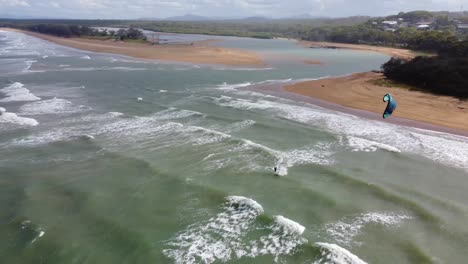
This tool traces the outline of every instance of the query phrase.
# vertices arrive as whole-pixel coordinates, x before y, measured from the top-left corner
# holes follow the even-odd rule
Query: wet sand
[[[310,103],[322,107],[378,121],[459,135],[468,136],[468,103],[448,96],[440,96],[399,88],[392,88],[375,85],[371,82],[384,76],[379,73],[368,72],[359,73],[344,77],[322,79],[290,84],[285,86],[281,84],[275,85],[261,85],[251,88],[257,91],[301,102]],[[386,106],[382,97],[387,93],[391,93],[398,102],[398,106],[391,118],[383,119],[382,114]]]
[[[192,45],[153,45],[149,43],[134,43],[110,40],[101,40],[81,38],[63,38],[32,32],[6,28],[0,28],[2,30],[6,30],[24,33],[36,37],[62,45],[78,49],[95,52],[111,53],[128,56],[141,59],[145,59],[165,61],[210,64],[216,64],[234,66],[264,66],[265,64],[261,58],[255,53],[238,49],[225,48],[210,46],[213,41],[204,41],[196,42]]]
[[[393,57],[397,57],[408,60],[416,57],[416,53],[410,50],[406,49],[402,49],[386,47],[366,45],[348,44],[339,43],[325,42],[300,41],[299,41],[298,43],[303,46],[309,48],[329,48],[344,49],[348,49],[377,52],[381,53],[386,54]]]

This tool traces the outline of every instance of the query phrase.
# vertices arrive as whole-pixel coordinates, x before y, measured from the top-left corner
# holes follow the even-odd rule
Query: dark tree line
[[[63,37],[69,37],[92,36],[97,36],[102,35],[102,32],[87,26],[71,25],[46,24],[45,24],[40,24],[36,25],[31,25],[19,27],[26,30],[44,34],[46,34]]]
[[[120,29],[116,32],[117,31],[109,30],[105,29],[101,30],[85,25],[67,24],[58,24],[54,23],[44,24],[18,23],[4,22],[0,22],[0,27],[8,27],[20,29],[34,32],[56,36],[69,38],[70,37],[103,37],[114,38],[118,40],[126,40],[130,39],[137,40],[146,40],[146,37],[142,31],[135,28],[131,26],[127,29]]]
[[[116,32],[115,33],[111,31],[110,35],[115,36],[115,38],[120,40],[135,39],[147,40],[147,38],[141,30],[136,29],[132,27],[128,28],[130,29],[120,29]]]
[[[411,61],[407,61],[397,58],[393,58],[382,66],[385,76],[392,80],[411,85],[420,90],[437,94],[452,96],[462,99],[468,99],[468,41],[465,41],[456,43],[452,46],[440,50],[439,56],[431,57],[417,57]]]

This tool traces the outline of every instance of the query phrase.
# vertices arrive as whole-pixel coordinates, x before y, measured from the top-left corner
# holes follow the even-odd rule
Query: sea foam
[[[27,118],[16,115],[18,114],[6,112],[5,108],[1,108],[0,111],[0,123],[8,123],[21,126],[36,126],[40,123],[36,120],[31,118]]]
[[[346,217],[336,222],[325,225],[326,233],[334,239],[337,243],[345,245],[360,244],[353,239],[358,235],[359,235],[366,226],[371,224],[375,224],[389,227],[394,226],[398,226],[405,220],[413,219],[410,215],[385,212],[373,212],[360,215],[353,217]]]
[[[16,82],[12,84],[7,86],[2,89],[0,89],[0,93],[1,92],[7,96],[1,100],[0,98],[0,102],[4,102],[25,101],[36,101],[41,99],[30,92],[28,89],[24,88],[24,84],[23,84],[19,82]]]
[[[321,255],[320,259],[314,262],[314,264],[368,264],[362,260],[358,257],[347,250],[339,246],[334,244],[318,242],[314,244],[320,248]]]
[[[263,255],[271,255],[277,263],[281,257],[292,254],[297,247],[308,241],[301,237],[305,228],[299,224],[282,216],[275,216],[272,224],[262,224],[256,221],[257,217],[264,212],[263,208],[259,203],[252,199],[240,196],[228,196],[223,211],[203,223],[195,224],[188,227],[179,233],[172,239],[167,244],[168,249],[163,250],[164,254],[176,263],[202,263],[225,262],[235,259],[246,258],[253,258]],[[264,235],[259,236],[254,235],[255,231],[263,230]]]
[[[70,101],[58,98],[54,98],[52,99],[39,101],[27,104],[20,107],[20,113],[23,115],[31,115],[52,114],[66,114],[82,112],[90,109],[84,106],[76,106]]]

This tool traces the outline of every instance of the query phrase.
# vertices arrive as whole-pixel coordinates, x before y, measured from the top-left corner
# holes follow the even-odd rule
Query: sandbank
[[[19,32],[55,43],[61,45],[83,50],[95,52],[110,53],[128,56],[141,59],[177,62],[182,62],[208,64],[217,64],[233,66],[264,66],[265,64],[261,58],[255,53],[243,50],[210,46],[213,41],[204,41],[194,42],[193,45],[153,45],[149,43],[137,43],[109,40],[102,40],[82,38],[66,38],[58,37],[27,31],[8,28],[0,28],[0,30],[5,30]]]
[[[386,54],[393,57],[397,57],[408,60],[415,58],[417,54],[411,50],[387,47],[367,45],[349,44],[340,43],[324,42],[302,41],[297,42],[304,47],[313,48],[329,48],[344,49],[348,49],[377,52],[381,53]]]

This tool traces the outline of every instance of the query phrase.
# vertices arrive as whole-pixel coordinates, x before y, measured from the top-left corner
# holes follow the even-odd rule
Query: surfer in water
[[[272,169],[274,169],[275,175],[279,176],[279,168],[280,167],[276,166]]]

